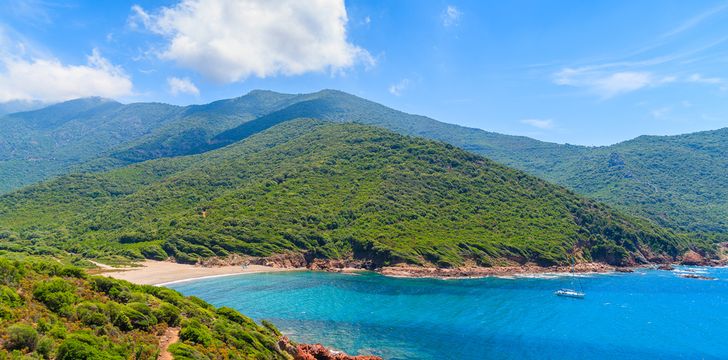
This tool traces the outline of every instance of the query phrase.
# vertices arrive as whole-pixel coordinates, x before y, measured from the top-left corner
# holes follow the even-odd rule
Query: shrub
[[[76,306],[76,317],[82,322],[87,325],[92,326],[102,326],[108,322],[108,318],[103,311],[105,310],[103,304],[90,302],[85,302]]]
[[[0,304],[3,304],[13,308],[23,305],[23,299],[18,295],[16,291],[9,287],[4,285],[0,285]]]
[[[35,350],[38,340],[38,333],[32,326],[25,324],[16,324],[8,327],[8,339],[5,345],[5,347],[11,350],[18,350],[27,349],[31,351]]]
[[[175,360],[206,360],[210,358],[206,356],[193,347],[189,345],[181,343],[175,343],[169,346],[169,350],[173,355]]]
[[[231,308],[227,307],[222,307],[217,310],[217,314],[228,319],[228,320],[232,321],[241,325],[251,325],[255,326],[255,322],[251,319],[241,314],[237,311]]]
[[[56,360],[99,360],[109,358],[101,354],[99,341],[91,335],[85,334],[75,334],[70,337],[61,343],[58,349]]]
[[[50,359],[54,348],[54,344],[53,340],[47,337],[41,337],[37,344],[36,351],[42,358],[47,360]]]
[[[61,278],[52,278],[51,280],[37,283],[33,292],[33,296],[45,305],[52,311],[58,313],[64,308],[75,303],[79,299],[74,293],[75,287]]]
[[[198,321],[193,319],[187,322],[181,330],[179,335],[181,340],[187,341],[205,346],[208,346],[212,341],[212,335],[209,329]]]
[[[154,313],[155,316],[159,321],[164,322],[170,326],[178,326],[180,322],[180,310],[174,306],[168,303],[162,303],[159,307]]]

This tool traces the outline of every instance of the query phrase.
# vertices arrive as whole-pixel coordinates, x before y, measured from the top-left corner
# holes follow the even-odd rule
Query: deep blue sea
[[[569,277],[539,278],[448,280],[390,278],[371,273],[353,275],[318,272],[300,272],[256,274],[216,278],[170,285],[185,294],[198,296],[215,305],[232,307],[257,320],[268,319],[295,341],[320,343],[353,354],[376,354],[388,359],[695,359],[728,358],[728,268],[679,268],[719,278],[712,281],[680,278],[679,272],[646,270],[633,273],[583,276],[579,278],[587,295],[583,300],[558,297],[552,293],[556,289],[569,286],[574,279]]]

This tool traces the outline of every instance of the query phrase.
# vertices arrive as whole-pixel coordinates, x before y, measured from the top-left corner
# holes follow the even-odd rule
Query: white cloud
[[[448,27],[452,26],[457,25],[463,13],[456,7],[452,5],[448,5],[442,14],[442,22],[443,26]]]
[[[648,87],[656,86],[667,83],[673,82],[677,79],[672,76],[658,76],[650,72],[628,71],[614,72],[610,73],[599,71],[595,71],[589,68],[566,68],[556,73],[554,77],[554,82],[559,85],[563,85],[586,88],[592,92],[604,98],[610,98],[622,94],[631,92]]]
[[[343,0],[319,0],[311,1],[289,0],[184,0],[178,4],[150,13],[136,5],[132,8],[133,14],[129,22],[132,27],[142,26],[168,40],[164,49],[159,51],[159,58],[173,61],[184,67],[192,69],[212,79],[222,82],[238,82],[250,76],[265,77],[280,75],[296,75],[312,72],[337,72],[351,67],[360,62],[370,65],[375,61],[367,51],[347,41],[346,27],[348,20]]]
[[[185,78],[169,77],[167,81],[170,93],[175,96],[179,94],[186,94],[199,95],[199,89],[195,85],[189,78]]]
[[[550,129],[554,127],[554,123],[552,119],[524,119],[520,122],[540,129]]]
[[[46,102],[54,102],[89,96],[117,97],[131,95],[133,86],[131,80],[120,67],[115,66],[95,49],[87,58],[87,65],[67,65],[52,57],[41,58],[24,56],[24,50],[16,54],[7,53],[0,49],[0,102],[5,102],[17,100],[38,100]]]
[[[688,83],[689,82],[695,83],[710,84],[722,84],[723,80],[721,78],[713,77],[709,77],[707,78],[697,73],[693,74],[687,78]]]
[[[410,84],[410,80],[405,78],[394,84],[390,85],[388,90],[392,95],[399,96],[408,88]]]

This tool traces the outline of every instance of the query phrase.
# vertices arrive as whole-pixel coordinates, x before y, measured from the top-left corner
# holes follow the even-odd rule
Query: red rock
[[[680,262],[684,265],[704,265],[706,262],[705,258],[696,252],[691,250],[690,250],[683,255],[682,262]]]

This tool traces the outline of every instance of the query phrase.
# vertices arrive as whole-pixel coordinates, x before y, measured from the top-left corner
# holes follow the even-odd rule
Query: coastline
[[[534,264],[507,266],[483,267],[473,266],[469,267],[447,268],[424,267],[400,264],[398,265],[381,268],[377,272],[386,276],[408,278],[464,279],[469,279],[493,277],[531,277],[547,275],[562,276],[570,274],[571,270],[571,266],[557,266],[545,267]],[[574,272],[580,274],[605,274],[619,272],[632,272],[633,268],[620,268],[600,263],[579,263],[574,268]]]
[[[306,270],[303,268],[284,268],[261,265],[250,265],[246,267],[229,265],[223,266],[204,266],[176,263],[164,261],[145,260],[139,267],[121,268],[117,268],[109,269],[103,268],[95,274],[143,285],[163,286],[183,282],[212,278],[246,274],[288,271],[295,271]]]
[[[383,276],[405,278],[464,279],[472,279],[492,277],[511,278],[521,278],[551,276],[565,276],[571,273],[571,266],[555,266],[545,267],[534,264],[489,267],[469,266],[453,268],[441,268],[399,264],[371,270],[357,264],[338,261],[316,261],[310,264],[296,264],[292,266],[291,262],[280,263],[276,261],[267,261],[263,264],[252,264],[245,267],[238,265],[200,265],[182,264],[166,261],[145,260],[138,267],[116,268],[101,265],[92,273],[143,285],[165,286],[185,282],[238,275],[272,272],[317,271],[345,273],[349,274],[364,271],[372,271]],[[601,263],[581,263],[574,266],[574,274],[603,274],[633,272],[635,268],[656,267],[652,266],[617,267]]]

